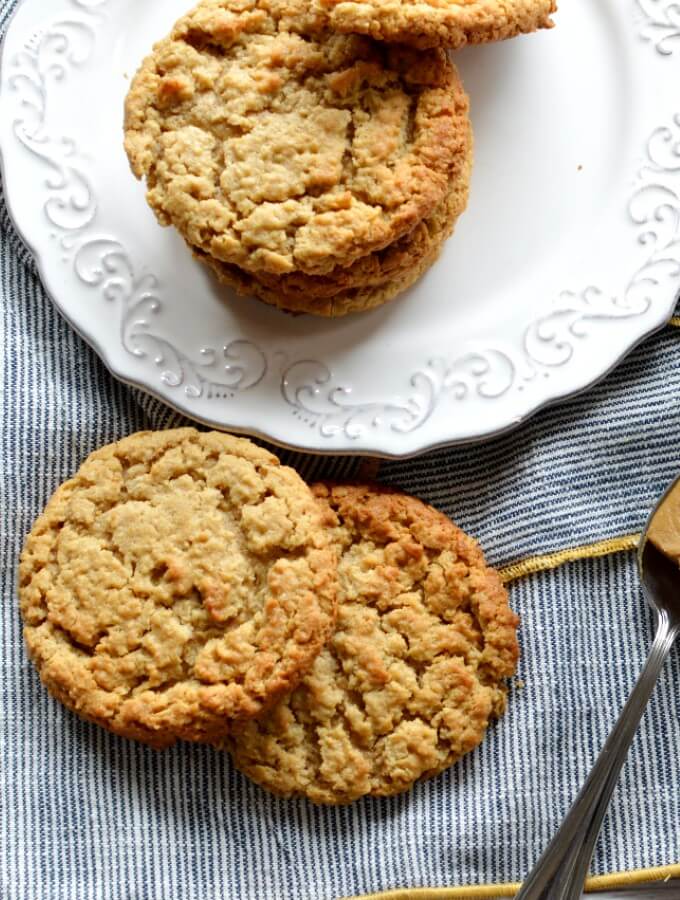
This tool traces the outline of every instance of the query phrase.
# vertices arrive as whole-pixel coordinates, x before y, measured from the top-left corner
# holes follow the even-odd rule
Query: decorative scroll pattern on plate
[[[121,242],[114,239],[90,236],[97,217],[97,200],[74,141],[67,137],[52,135],[47,120],[47,102],[51,85],[65,80],[70,72],[88,63],[95,46],[97,24],[105,21],[101,8],[110,0],[69,0],[73,6],[85,14],[85,18],[60,20],[32,36],[14,60],[9,85],[19,93],[21,114],[13,124],[15,136],[26,149],[49,167],[50,173],[44,183],[48,196],[43,207],[46,218],[63,252],[73,254],[63,259],[72,263],[76,275],[82,283],[100,290],[104,299],[118,302],[121,310],[120,339],[125,351],[139,359],[150,359],[159,370],[161,382],[168,387],[183,389],[188,398],[207,397],[225,399],[260,383],[267,371],[266,357],[254,343],[244,340],[233,340],[220,349],[203,347],[193,360],[154,331],[151,322],[162,312],[163,302],[158,292],[159,282],[154,275],[136,276],[130,255]]]
[[[260,383],[267,371],[266,357],[251,341],[234,340],[220,351],[210,348],[201,349],[199,358],[193,360],[178,350],[172,343],[155,333],[151,325],[153,318],[161,312],[162,303],[158,295],[158,281],[152,273],[137,277],[130,259],[121,242],[106,238],[95,238],[82,244],[75,255],[74,266],[78,278],[85,284],[99,289],[106,300],[118,303],[121,311],[120,328],[120,341],[127,352],[136,358],[151,359],[160,372],[161,381],[168,387],[183,389],[187,397],[196,398],[207,394],[213,398],[233,396],[236,392],[249,389]],[[217,369],[222,371],[219,380],[212,375]]]
[[[640,33],[643,38],[653,43],[658,53],[664,56],[670,56],[680,48],[680,2],[676,0],[636,0],[643,17]]]

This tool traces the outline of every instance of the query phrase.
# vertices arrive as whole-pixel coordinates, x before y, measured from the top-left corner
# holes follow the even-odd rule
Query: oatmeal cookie
[[[317,486],[314,490],[325,512],[325,521],[340,552],[337,630],[299,687],[262,717],[238,724],[225,743],[240,770],[265,787],[284,796],[303,795],[318,803],[346,803],[365,795],[391,795],[407,789],[419,778],[436,775],[481,742],[490,719],[503,713],[506,700],[505,678],[514,673],[518,656],[517,617],[509,607],[507,594],[497,573],[486,565],[478,545],[443,515],[413,497],[375,486]]]
[[[170,36],[158,43],[134,79],[126,102],[125,145],[134,174],[147,181],[147,199],[162,225],[174,225],[190,245],[227,264],[252,272],[280,276],[296,271],[322,276],[397,241],[433,212],[449,192],[452,175],[469,149],[468,101],[455,69],[443,49],[423,52],[408,47],[387,45],[364,36],[314,32],[310,3],[257,0],[205,0],[176,24]]]
[[[361,33],[380,40],[406,43],[422,49],[436,47],[458,48],[466,44],[476,44],[498,41],[552,26],[551,14],[556,11],[556,0],[317,0],[331,28],[340,33]]]
[[[361,258],[349,267],[337,267],[325,276],[316,276],[297,273],[281,276],[251,273],[219,261],[199,250],[194,251],[196,257],[211,268],[218,279],[241,294],[254,296],[269,304],[290,312],[335,317],[368,310],[384,304],[413,285],[424,272],[435,262],[467,203],[471,152],[452,190],[431,216],[420,223],[407,235],[385,248]]]
[[[47,688],[70,709],[116,733],[162,747],[181,739],[215,742],[227,732],[231,717],[253,716],[282,693],[294,687],[313,662],[333,626],[337,581],[336,560],[311,491],[293,470],[280,465],[276,457],[244,439],[187,429],[136,434],[91,454],[73,479],[60,486],[27,538],[20,562],[20,601],[28,649]]]

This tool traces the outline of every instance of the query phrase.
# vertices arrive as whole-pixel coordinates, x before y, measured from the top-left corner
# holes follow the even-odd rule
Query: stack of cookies
[[[440,513],[412,497],[374,485],[306,485],[294,471],[251,442],[221,434],[181,430],[134,435],[91,455],[73,479],[58,489],[26,541],[20,565],[20,598],[28,650],[50,692],[75,712],[117,734],[163,748],[181,740],[205,742],[230,751],[237,766],[258,783],[284,796],[302,795],[318,803],[346,803],[365,795],[387,796],[408,789],[417,779],[437,774],[482,741],[489,722],[506,708],[506,678],[514,673],[518,654],[517,621],[497,573],[486,565],[477,544]]]
[[[135,77],[126,104],[125,145],[134,174],[147,179],[147,199],[161,224],[176,227],[193,253],[224,283],[285,310],[335,317],[381,305],[411,285],[432,264],[467,204],[472,157],[472,139],[466,94],[445,48],[498,39],[549,26],[555,0],[340,0],[204,0],[177,22],[169,36],[157,44]]]

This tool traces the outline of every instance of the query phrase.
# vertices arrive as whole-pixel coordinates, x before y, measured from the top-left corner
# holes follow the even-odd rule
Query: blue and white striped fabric
[[[233,771],[227,757],[205,747],[183,745],[161,753],[116,738],[77,719],[46,694],[24,652],[15,593],[16,561],[24,537],[57,484],[71,474],[92,449],[138,429],[175,426],[181,419],[161,404],[114,381],[90,349],[61,320],[43,293],[30,258],[11,229],[3,208],[0,223],[0,306],[2,326],[2,397],[0,427],[2,503],[1,810],[0,899],[7,900],[328,900],[390,888],[520,880],[552,833],[587,772],[641,666],[653,626],[638,588],[632,554],[581,562],[523,580],[512,588],[512,603],[522,616],[522,689],[513,689],[506,717],[492,729],[483,746],[450,771],[404,796],[329,810],[270,797]],[[481,446],[439,451],[413,461],[384,463],[380,478],[427,498],[480,538],[490,560],[499,566],[525,556],[634,531],[640,527],[655,496],[680,468],[680,330],[668,329],[641,346],[609,379],[585,396],[542,413],[520,431]],[[597,873],[680,862],[680,658],[676,655],[667,667],[615,795],[592,868]],[[353,475],[362,461],[282,455],[310,477]],[[0,25],[13,4],[0,1]]]

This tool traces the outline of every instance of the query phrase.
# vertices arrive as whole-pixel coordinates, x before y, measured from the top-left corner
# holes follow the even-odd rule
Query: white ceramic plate
[[[192,0],[23,0],[7,31],[0,75],[0,136],[7,200],[18,229],[37,258],[44,283],[60,310],[120,379],[144,388],[196,420],[318,452],[363,452],[399,457],[449,443],[485,438],[516,425],[540,407],[590,386],[672,313],[680,271],[680,23],[677,0],[563,0],[555,29],[496,45],[467,49],[456,56],[472,100],[477,153],[470,205],[437,265],[410,291],[384,309],[335,321],[291,317],[218,287],[171,230],[160,229],[144,201],[144,189],[131,176],[122,147],[122,108],[131,75],[155,39],[164,35]]]

